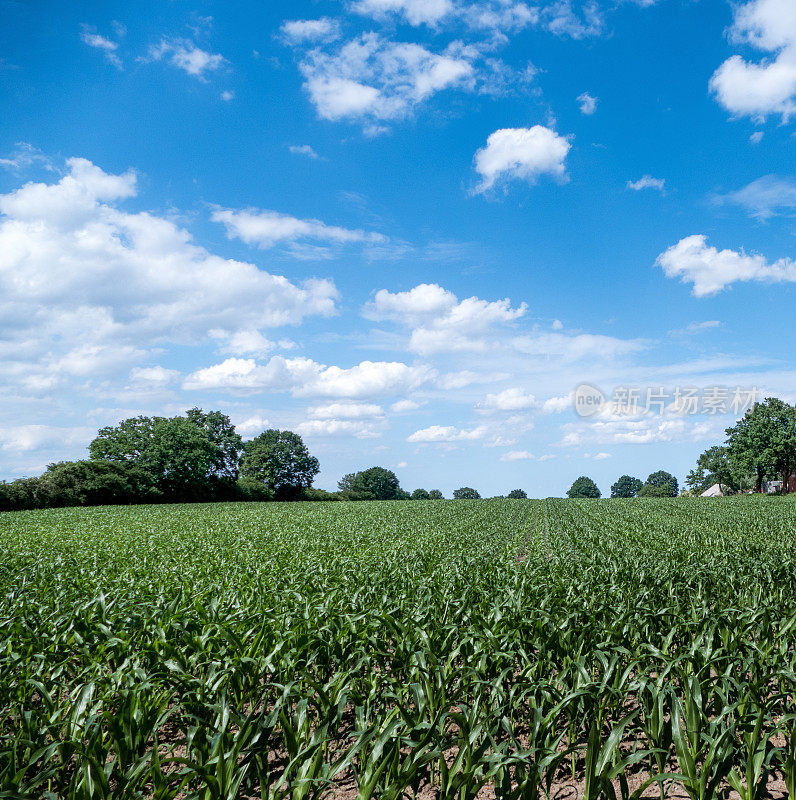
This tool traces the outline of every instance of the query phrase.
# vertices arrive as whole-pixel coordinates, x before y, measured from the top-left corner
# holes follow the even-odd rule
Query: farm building
[[[711,486],[700,495],[702,497],[712,497],[723,496],[728,493],[717,483]]]

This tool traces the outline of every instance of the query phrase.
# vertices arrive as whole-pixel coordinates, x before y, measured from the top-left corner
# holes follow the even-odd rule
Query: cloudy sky
[[[791,0],[340,0],[227,4],[202,1],[46,4],[0,1],[0,479],[36,474],[50,461],[83,457],[96,428],[139,414],[175,414],[193,406],[226,411],[246,437],[273,426],[299,431],[322,463],[317,485],[333,489],[343,473],[377,464],[395,469],[405,488],[474,486],[487,495],[522,487],[534,496],[561,495],[578,474],[591,474],[606,493],[617,475],[667,469],[681,477],[743,409],[739,388],[796,400],[793,309],[796,296],[796,4]],[[590,417],[575,413],[572,392],[586,382],[610,400]]]

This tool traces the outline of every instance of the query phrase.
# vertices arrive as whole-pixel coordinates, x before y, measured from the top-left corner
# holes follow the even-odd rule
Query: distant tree
[[[716,482],[713,475],[707,471],[702,467],[697,466],[689,472],[686,476],[684,483],[693,494],[700,495],[709,488]]]
[[[667,493],[651,495],[648,491],[642,496],[669,496],[676,497],[679,492],[678,482],[675,476],[663,470],[659,470],[649,475],[645,484],[658,489],[667,489]],[[639,494],[641,497],[641,490]]]
[[[755,490],[760,491],[767,474],[776,473],[782,477],[784,491],[788,492],[788,477],[796,466],[796,408],[776,398],[767,398],[762,402],[756,403],[733,427],[726,429],[729,461],[737,471],[754,471],[756,475]]]
[[[440,490],[436,489],[432,489],[429,493],[429,499],[444,499],[444,495]]]
[[[269,429],[245,443],[240,469],[241,478],[254,478],[262,482],[269,490],[276,500],[285,500],[298,499],[303,489],[310,487],[319,470],[319,461],[310,454],[301,437],[292,431]]]
[[[636,496],[644,484],[640,479],[627,475],[622,475],[611,487],[611,498],[632,498]]]
[[[507,496],[510,499],[527,499],[527,493],[522,489],[514,489],[509,492]]]
[[[593,480],[585,476],[580,476],[574,482],[567,492],[568,497],[572,499],[584,498],[597,499],[601,497],[601,492]]]
[[[481,497],[480,493],[476,490],[470,487],[461,487],[453,491],[453,499],[465,499],[467,500],[480,499]]]
[[[430,493],[424,489],[418,488],[412,492],[411,497],[412,500],[426,500],[430,499]]]
[[[362,471],[345,475],[338,484],[339,490],[350,500],[383,500],[406,499],[409,495],[401,489],[398,478],[393,471],[380,467],[372,467]]]
[[[51,463],[39,480],[42,494],[47,506],[82,506],[141,503],[156,500],[160,497],[160,493],[152,487],[148,475],[134,465],[107,461],[84,461]]]
[[[205,412],[196,408],[190,410],[185,417],[177,416],[170,418],[141,416],[124,420],[117,425],[101,428],[89,447],[91,459],[135,466],[147,476],[151,487],[161,492],[170,500],[208,499],[231,492],[237,475],[237,462],[242,442],[228,418],[219,412]]]
[[[673,497],[670,484],[666,484],[658,486],[649,483],[645,483],[638,492],[638,497],[647,498],[652,498]]]
[[[727,488],[736,489],[738,483],[729,456],[729,448],[722,446],[712,446],[705,451],[698,457],[696,469],[689,473],[685,482],[690,488],[700,494],[714,484],[718,484],[721,493]]]
[[[242,501],[257,501],[261,502],[274,500],[274,493],[263,481],[251,476],[239,477],[236,483],[237,498]]]

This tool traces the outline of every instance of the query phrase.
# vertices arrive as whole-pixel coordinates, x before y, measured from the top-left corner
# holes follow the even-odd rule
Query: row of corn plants
[[[307,800],[330,797],[358,799],[433,796],[446,800],[474,800],[487,792],[508,800],[549,797],[570,786],[585,800],[666,797],[675,790],[697,800],[728,797],[759,800],[776,790],[796,796],[796,506],[785,498],[730,498],[712,501],[448,501],[342,504],[245,504],[49,510],[0,514],[0,798],[157,798]]]

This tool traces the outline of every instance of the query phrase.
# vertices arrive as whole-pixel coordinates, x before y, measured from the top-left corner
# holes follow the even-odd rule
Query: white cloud
[[[383,416],[383,411],[380,405],[374,404],[343,402],[344,403],[337,402],[321,406],[311,407],[308,411],[309,415],[317,419],[365,419],[379,417]]]
[[[60,448],[73,445],[86,444],[97,432],[93,429],[82,427],[70,428],[36,424],[18,426],[0,427],[0,450],[7,451],[26,452],[38,450],[46,447],[51,448]]]
[[[387,41],[375,33],[366,33],[331,52],[316,48],[307,52],[300,64],[306,90],[320,117],[331,120],[365,120],[371,133],[380,132],[379,122],[406,118],[415,107],[437,93],[448,88],[474,89],[475,70],[471,62],[477,53],[452,46],[442,53],[435,53],[418,44]]]
[[[511,339],[511,346],[520,353],[543,357],[548,360],[555,359],[564,363],[577,361],[587,358],[611,359],[641,350],[644,346],[642,342],[637,340],[625,340],[603,335],[591,334],[568,335],[560,333],[550,332],[519,336]]]
[[[187,390],[223,389],[245,391],[291,392],[294,396],[315,396],[353,398],[395,394],[411,390],[433,379],[437,373],[427,366],[412,366],[399,362],[378,362],[364,361],[350,369],[324,365],[307,358],[286,359],[281,356],[275,356],[263,365],[254,359],[229,358],[218,364],[198,370],[187,377],[183,386]]]
[[[411,443],[448,443],[464,441],[471,441],[481,439],[487,434],[487,430],[486,426],[479,426],[470,430],[462,429],[452,426],[446,426],[434,425],[423,429],[419,430],[410,435],[406,440]]]
[[[522,450],[524,451],[510,451],[503,454],[500,458],[501,461],[506,461],[533,460],[535,457],[531,452]]]
[[[604,452],[600,452],[591,457],[595,460],[603,460],[608,459],[612,457],[610,453]]]
[[[29,168],[35,166],[40,166],[48,170],[52,171],[53,167],[49,158],[31,144],[24,142],[17,142],[14,151],[6,157],[0,157],[0,168],[8,169],[16,171]]]
[[[751,143],[755,144],[759,144],[762,140],[765,132],[757,130],[752,133],[749,138]]]
[[[421,407],[422,403],[411,399],[403,399],[395,402],[390,406],[390,410],[396,413],[404,413],[414,411]]]
[[[289,145],[289,151],[293,154],[304,155],[312,159],[317,160],[319,157],[318,153],[309,145]]]
[[[235,95],[234,91],[226,90],[221,92],[220,96],[223,101],[228,102],[234,99]]]
[[[762,220],[766,220],[778,214],[784,214],[793,215],[796,211],[796,179],[789,177],[782,177],[771,174],[757,179],[741,189],[723,195],[719,195],[715,198],[718,203],[738,205],[743,208],[752,216]]]
[[[517,411],[530,409],[536,407],[536,401],[534,396],[517,387],[512,387],[497,393],[489,393],[483,401],[479,402],[477,407],[482,410],[505,411]]]
[[[347,419],[316,419],[302,422],[296,426],[296,430],[300,435],[310,437],[328,437],[351,436],[362,439],[380,437],[381,433],[372,423]]]
[[[751,46],[770,55],[759,62],[750,62],[738,55],[731,56],[716,71],[710,79],[710,88],[722,105],[734,115],[743,115],[762,120],[771,114],[779,114],[785,122],[796,110],[796,5],[790,0],[752,0],[736,7],[734,21],[730,33],[735,42]]]
[[[136,367],[131,370],[130,375],[130,380],[134,385],[153,386],[165,386],[174,382],[180,375],[180,371],[165,368],[161,366],[155,366],[153,367]]]
[[[510,300],[487,301],[473,296],[459,301],[456,295],[436,284],[421,284],[408,291],[395,293],[380,289],[364,310],[365,317],[376,320],[392,320],[412,328],[409,347],[412,351],[424,354],[439,352],[472,351],[487,351],[490,335],[496,326],[509,325],[527,313],[527,306],[523,303],[517,308],[512,308]]]
[[[283,36],[290,44],[297,44],[309,42],[330,41],[340,37],[340,26],[337,20],[327,17],[316,19],[293,20],[284,22],[280,29]]]
[[[254,415],[240,422],[235,423],[236,431],[245,438],[255,436],[272,427],[271,422],[266,418],[260,415]]]
[[[198,47],[191,40],[176,38],[172,39],[164,38],[156,45],[151,45],[144,61],[160,61],[165,59],[172,65],[201,80],[205,80],[205,73],[218,70],[227,63],[225,58],[220,54],[213,54]]]
[[[453,11],[454,7],[451,0],[357,0],[351,4],[352,10],[358,13],[376,18],[380,18],[390,14],[397,14],[402,16],[410,25],[435,24]]]
[[[665,188],[665,180],[656,178],[646,174],[636,181],[627,181],[626,185],[629,190],[640,191],[644,189],[652,189],[663,192]]]
[[[118,43],[103,36],[96,33],[92,27],[83,24],[80,38],[83,43],[102,52],[108,62],[120,69],[123,68],[122,62],[117,53],[118,47]]]
[[[549,398],[542,403],[542,412],[546,414],[559,413],[573,408],[573,397],[571,393],[561,396],[556,396]]]
[[[587,92],[584,92],[577,97],[580,110],[584,115],[591,115],[595,113],[597,107],[598,99]]]
[[[229,238],[238,238],[247,244],[266,249],[281,243],[291,243],[307,239],[339,245],[354,243],[383,243],[389,240],[382,234],[349,229],[328,225],[317,219],[301,219],[274,211],[255,209],[236,210],[217,207],[212,213],[211,220],[224,224]]]
[[[237,356],[251,355],[260,356],[276,348],[277,344],[264,336],[260,331],[255,329],[232,331],[220,329],[213,329],[208,332],[209,337],[219,342],[219,348],[221,352]]]
[[[586,423],[570,423],[562,426],[564,436],[560,444],[565,447],[579,446],[586,442],[606,444],[646,444],[668,442],[701,441],[715,439],[720,433],[726,423],[718,423],[714,420],[693,421],[682,418],[675,419],[650,415],[639,419],[618,419],[590,421]]]
[[[662,268],[667,277],[680,279],[693,284],[693,295],[701,297],[717,293],[733,283],[740,281],[757,281],[769,283],[782,282],[796,282],[796,262],[785,257],[770,264],[763,255],[758,254],[748,255],[742,251],[722,250],[708,246],[705,235],[692,235],[682,239],[658,257],[656,264]]]
[[[118,205],[136,194],[136,174],[130,171],[120,175],[108,174],[84,158],[67,161],[67,174],[56,183],[30,183],[0,197],[0,355],[7,367],[15,363],[29,380],[51,381],[64,372],[117,371],[146,356],[146,348],[168,342],[191,346],[207,340],[209,330],[233,333],[298,323],[307,315],[333,315],[338,294],[331,281],[311,280],[296,284],[248,263],[221,258],[194,244],[189,233],[170,220],[145,212],[124,212]]]
[[[488,137],[486,146],[475,153],[475,168],[482,180],[474,191],[483,192],[494,187],[497,182],[507,180],[523,180],[533,184],[542,174],[548,174],[559,180],[566,180],[565,159],[571,147],[569,139],[544,126],[536,125],[530,128],[513,128],[496,130]]]

